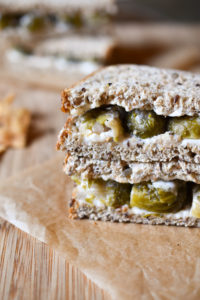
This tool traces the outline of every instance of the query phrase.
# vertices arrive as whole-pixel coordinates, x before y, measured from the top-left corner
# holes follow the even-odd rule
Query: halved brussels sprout
[[[24,55],[32,55],[33,53],[33,52],[30,48],[23,46],[15,46],[14,49]]]
[[[109,206],[116,208],[130,203],[130,196],[132,184],[120,183],[113,181],[110,180],[106,182],[106,191],[109,196],[109,198],[107,201],[106,205]]]
[[[105,181],[101,179],[81,179],[73,176],[72,179],[76,182],[77,186],[81,187],[82,190],[85,191],[85,198],[84,200],[91,205],[94,205],[94,201],[100,201],[103,205],[116,208],[121,206],[125,204],[129,204],[130,200],[131,185],[129,184],[124,184],[109,180],[110,181]]]
[[[200,137],[200,117],[196,117],[182,116],[184,117],[180,117],[172,118],[170,119],[168,125],[168,130],[182,137],[182,138],[195,139],[199,139]]]
[[[36,32],[42,30],[46,27],[47,21],[47,19],[42,15],[30,13],[23,16],[20,21],[20,24],[25,27],[31,32]]]
[[[83,18],[81,13],[79,12],[74,13],[76,14],[66,15],[65,14],[64,21],[67,23],[75,27],[76,28],[81,28],[83,25]]]
[[[123,138],[125,134],[124,125],[124,111],[122,108],[115,106],[108,106],[110,107],[98,108],[94,109],[87,112],[81,117],[81,122],[84,126],[85,127],[81,129],[85,132],[82,133],[85,135],[90,135],[94,133],[99,134],[106,132],[112,131],[112,137],[115,142],[117,142]],[[108,136],[110,140],[111,136]]]
[[[162,116],[157,115],[152,111],[144,111],[136,109],[128,113],[127,121],[127,125],[130,132],[135,135],[143,139],[152,137],[162,133],[165,131],[166,123],[166,118]]]
[[[138,208],[157,213],[164,213],[171,212],[179,210],[182,206],[183,202],[183,200],[178,199],[178,188],[177,186],[175,190],[167,190],[160,188],[154,186],[153,183],[149,182],[144,182],[146,183],[134,184],[132,188],[131,195],[130,206],[133,207],[138,207]]]

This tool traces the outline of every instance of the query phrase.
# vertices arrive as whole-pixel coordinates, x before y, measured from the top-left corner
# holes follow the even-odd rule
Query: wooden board
[[[104,292],[90,281],[81,271],[74,267],[52,249],[16,228],[3,220],[0,220],[0,299],[46,299],[74,299],[105,300],[110,298]],[[0,85],[0,97],[4,97],[8,93],[12,92],[16,93],[16,106],[23,106],[29,108],[32,113],[32,118],[27,148],[20,150],[9,150],[0,157],[0,179],[1,181],[7,178],[11,175],[16,174],[21,170],[49,159],[56,154],[55,147],[57,135],[59,131],[64,123],[66,116],[59,111],[60,101],[60,91],[48,91],[24,85],[19,86],[14,83],[9,83],[1,80]]]

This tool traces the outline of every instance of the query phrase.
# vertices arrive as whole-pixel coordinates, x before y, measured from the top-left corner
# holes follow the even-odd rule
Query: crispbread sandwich
[[[98,220],[159,224],[186,226],[200,226],[200,215],[198,190],[200,182],[200,116],[200,75],[174,70],[169,70],[137,65],[120,65],[104,68],[89,76],[72,87],[63,91],[62,96],[62,110],[71,114],[60,133],[57,148],[66,151],[64,170],[76,183],[70,206],[71,217],[86,218]]]
[[[31,83],[52,86],[61,88],[66,84],[66,80],[70,84],[96,70],[109,62],[112,50],[115,46],[114,39],[106,35],[93,36],[87,35],[71,35],[66,37],[49,38],[39,42],[32,46],[11,48],[6,51],[3,57],[1,72],[6,76],[17,79],[24,80]]]
[[[116,12],[116,8],[115,1],[111,0],[95,1],[90,1],[86,0],[80,1],[42,1],[35,0],[27,1],[20,0],[16,2],[12,0],[0,0],[0,37],[6,37],[14,43],[18,42],[30,42],[38,38],[42,38],[45,36],[51,36],[61,34],[66,34],[70,32],[78,31],[85,32],[83,31],[92,32],[99,31],[99,26],[102,27],[108,23],[110,16]]]

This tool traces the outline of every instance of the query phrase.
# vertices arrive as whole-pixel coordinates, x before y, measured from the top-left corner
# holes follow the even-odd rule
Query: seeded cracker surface
[[[132,183],[132,184],[150,180],[153,181],[160,180],[169,181],[173,180],[178,179],[186,181],[191,181],[200,184],[200,179],[199,164],[193,164],[180,161],[146,163],[132,162],[130,163],[122,161],[97,160],[93,160],[88,158],[82,158],[78,156],[70,156],[66,158],[66,162],[64,166],[64,170],[66,174],[70,176],[75,175],[79,176],[83,175],[88,178],[97,178],[101,177],[105,180],[112,180],[123,183]]]
[[[120,65],[104,68],[94,73],[71,88],[64,90],[62,94],[62,108],[64,112],[69,112],[74,115],[79,115],[90,109],[107,104],[115,104],[123,107],[128,111],[137,108],[149,110],[153,110],[160,115],[170,115],[176,112],[178,116],[185,115],[193,115],[200,112],[200,75],[174,70],[160,69],[146,66],[126,65]]]

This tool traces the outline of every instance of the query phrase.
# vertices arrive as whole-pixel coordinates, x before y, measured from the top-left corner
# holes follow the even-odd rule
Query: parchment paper
[[[72,183],[62,171],[62,163],[63,157],[62,155],[44,164],[26,171],[1,183],[0,188],[0,216],[24,231],[53,247],[65,256],[67,260],[81,268],[89,278],[111,295],[113,299],[200,299],[200,229],[194,229],[158,226],[96,222],[84,220],[70,220],[67,216],[67,202],[70,198],[71,194]]]

